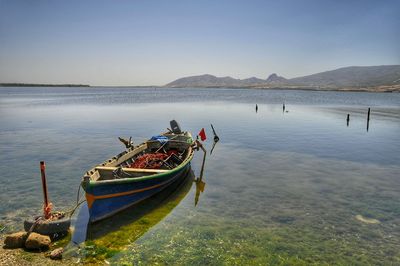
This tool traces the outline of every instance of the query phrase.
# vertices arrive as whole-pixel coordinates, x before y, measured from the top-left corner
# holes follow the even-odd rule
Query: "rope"
[[[121,178],[125,178],[119,175],[121,174],[124,174],[125,176],[132,177],[132,175],[124,171],[121,166],[113,171],[112,172],[113,177],[117,178],[115,179]]]
[[[169,141],[174,139],[178,137],[180,135],[175,135],[177,136],[174,136],[168,139],[168,141],[167,141],[163,144],[162,144],[160,148],[156,150],[156,153],[160,151]]]
[[[81,186],[79,184],[78,188],[76,200],[76,206],[78,204],[79,200],[80,190]]]
[[[80,192],[81,186],[79,185],[78,187],[76,199],[76,203],[74,207],[69,210],[68,210],[64,212],[67,216],[69,213],[69,217],[71,218],[76,209],[84,202],[87,200],[85,199],[84,199],[80,201],[79,202],[80,196]]]
[[[37,218],[30,228],[27,233],[28,236],[32,233],[35,228],[43,219],[43,217],[38,217],[40,218]]]
[[[82,202],[77,203],[75,207],[69,212],[71,212],[69,216],[71,218],[76,209],[84,202],[87,200],[85,199],[81,201]]]

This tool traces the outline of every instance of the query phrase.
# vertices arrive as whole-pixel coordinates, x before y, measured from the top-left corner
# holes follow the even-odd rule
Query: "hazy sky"
[[[356,1],[324,0],[306,1],[299,0],[287,1],[202,1],[198,0],[166,1],[141,0],[135,1],[36,1],[0,0],[0,82],[67,83],[81,83],[95,85],[162,85],[180,77],[208,73],[220,76],[231,76],[237,78],[257,77],[264,78],[274,72],[289,78],[352,65],[371,65],[400,64],[400,1]]]

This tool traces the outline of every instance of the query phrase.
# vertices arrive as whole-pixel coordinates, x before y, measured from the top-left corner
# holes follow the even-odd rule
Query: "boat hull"
[[[163,190],[172,184],[185,177],[190,169],[190,161],[188,163],[176,171],[168,172],[157,176],[157,178],[135,179],[118,180],[114,182],[99,182],[95,184],[87,184],[83,186],[86,193],[86,198],[88,203],[90,219],[90,222],[95,222],[104,219],[137,203],[154,195]]]

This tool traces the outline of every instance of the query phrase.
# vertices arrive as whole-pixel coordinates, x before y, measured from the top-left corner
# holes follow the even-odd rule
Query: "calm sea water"
[[[40,211],[42,198],[39,168],[39,160],[46,160],[50,199],[57,208],[66,209],[73,207],[82,174],[94,165],[120,152],[123,147],[116,138],[132,136],[137,144],[167,128],[171,119],[178,120],[183,128],[195,134],[204,126],[208,136],[206,146],[209,151],[212,144],[211,122],[221,139],[212,154],[208,154],[204,178],[205,186],[195,207],[196,183],[188,181],[170,196],[125,213],[110,224],[91,229],[86,247],[78,256],[89,261],[104,261],[119,264],[233,264],[297,264],[302,265],[319,264],[400,265],[400,93],[361,93],[228,89],[95,88],[0,88],[0,218],[4,233],[22,228],[22,220]],[[197,153],[192,164],[194,175],[198,177],[202,155]],[[371,118],[367,132],[367,108],[371,106]],[[350,124],[346,126],[346,115],[350,113]],[[286,105],[286,111],[281,110],[283,101]],[[256,114],[255,103],[259,108]]]

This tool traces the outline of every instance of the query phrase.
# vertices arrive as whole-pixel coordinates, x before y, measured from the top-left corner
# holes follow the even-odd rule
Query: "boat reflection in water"
[[[93,241],[95,245],[103,245],[118,250],[133,242],[145,233],[152,227],[158,223],[174,209],[187,194],[191,188],[194,181],[197,188],[197,181],[195,181],[193,170],[191,168],[185,177],[171,185],[162,191],[151,197],[123,211],[101,221],[94,223],[88,223],[88,213],[87,206],[82,206],[75,225],[75,230],[71,240],[75,245],[87,241]]]

